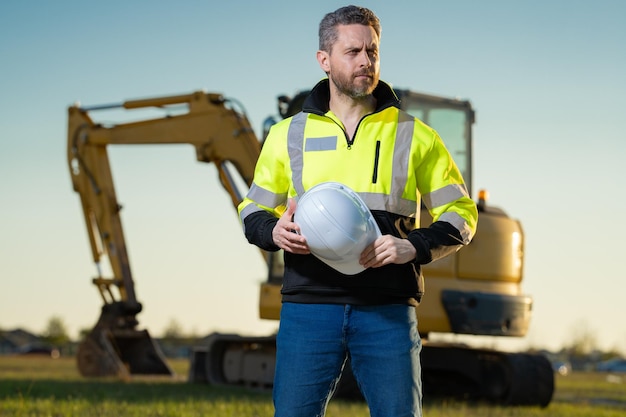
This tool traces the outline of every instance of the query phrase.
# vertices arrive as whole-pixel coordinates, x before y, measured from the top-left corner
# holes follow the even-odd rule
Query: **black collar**
[[[306,98],[301,109],[305,112],[321,115],[323,115],[329,111],[330,91],[328,78],[322,80],[314,87]],[[373,95],[376,99],[376,106],[375,113],[384,109],[392,106],[400,108],[400,101],[391,87],[383,81],[379,81],[378,86],[373,90]]]

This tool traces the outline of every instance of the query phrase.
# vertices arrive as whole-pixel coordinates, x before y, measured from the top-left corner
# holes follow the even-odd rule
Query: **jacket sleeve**
[[[242,224],[245,236],[249,242],[264,250],[275,251],[279,249],[273,242],[272,231],[279,218],[286,211],[287,200],[290,183],[287,169],[289,160],[286,151],[286,130],[288,126],[288,120],[284,120],[272,127],[265,141],[255,167],[254,179],[247,194],[238,207],[239,216]]]
[[[257,246],[261,249],[268,251],[278,251],[280,248],[273,242],[272,232],[278,220],[276,217],[264,210],[260,210],[250,214],[243,220],[245,237],[247,238],[248,242]]]
[[[415,164],[416,183],[424,205],[428,210],[433,219],[433,223],[429,227],[415,229],[409,233],[408,238],[415,247],[417,251],[416,263],[425,264],[436,260],[455,252],[465,245],[469,244],[475,233],[478,219],[478,213],[476,204],[470,197],[459,169],[438,134],[431,129],[427,148],[419,153],[419,159]]]

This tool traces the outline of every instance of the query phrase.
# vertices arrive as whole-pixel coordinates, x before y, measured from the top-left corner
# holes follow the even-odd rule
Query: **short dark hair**
[[[369,9],[362,7],[351,5],[340,8],[333,12],[326,14],[319,24],[319,49],[330,53],[332,45],[337,39],[337,32],[336,27],[340,25],[359,24],[372,27],[379,38],[381,33],[381,25],[378,17]]]

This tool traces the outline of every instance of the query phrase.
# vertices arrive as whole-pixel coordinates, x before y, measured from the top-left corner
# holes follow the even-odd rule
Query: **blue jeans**
[[[414,307],[405,305],[355,306],[348,305],[283,303],[277,341],[277,360],[273,394],[276,417],[314,417],[323,416],[349,354],[354,376],[369,406],[371,417],[391,416],[396,417],[421,416],[421,371],[419,355],[421,347]]]

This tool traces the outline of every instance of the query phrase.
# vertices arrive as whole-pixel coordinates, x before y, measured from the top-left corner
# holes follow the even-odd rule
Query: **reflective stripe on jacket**
[[[367,269],[356,277],[347,278],[312,256],[285,254],[285,275],[283,285],[283,299],[298,302],[339,302],[364,303],[405,302],[409,299],[420,299],[423,291],[419,266],[452,253],[470,241],[475,231],[477,219],[476,205],[469,196],[459,170],[435,131],[399,108],[398,100],[389,86],[381,81],[373,94],[377,99],[377,110],[360,121],[353,138],[348,138],[340,122],[328,108],[328,80],[323,80],[314,88],[304,104],[302,112],[273,126],[264,144],[256,167],[254,181],[239,209],[247,240],[267,250],[276,250],[271,237],[271,230],[285,209],[289,198],[297,199],[312,186],[329,180],[344,183],[358,193],[371,210],[383,234],[409,239],[416,248],[418,255],[414,263]],[[430,228],[419,229],[420,206],[422,201],[434,219]]]

